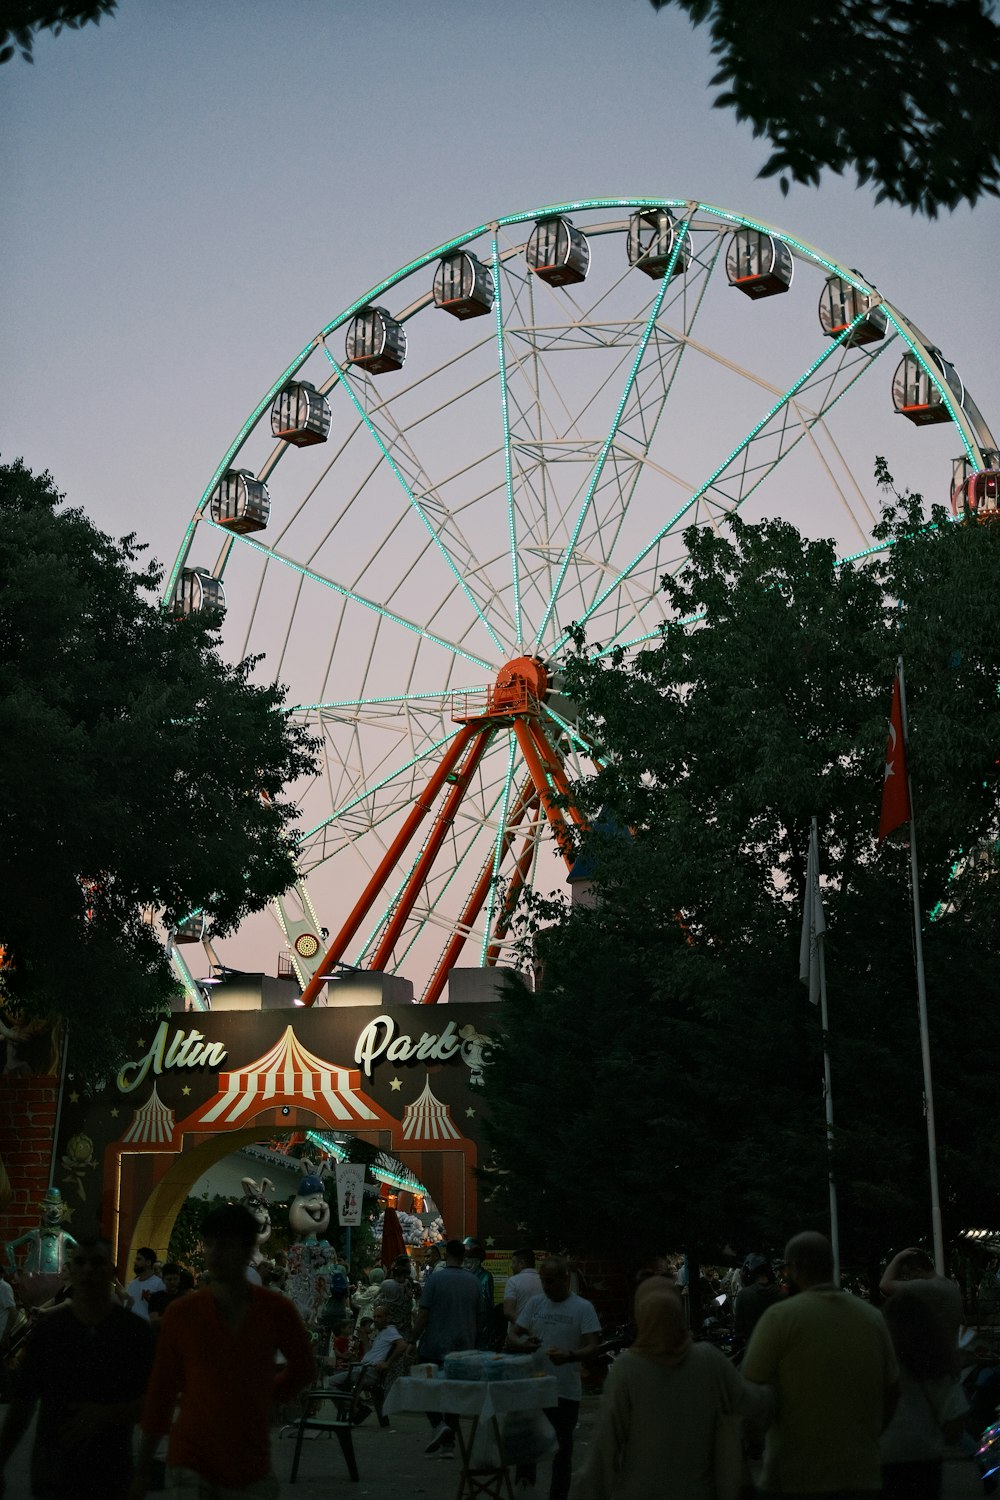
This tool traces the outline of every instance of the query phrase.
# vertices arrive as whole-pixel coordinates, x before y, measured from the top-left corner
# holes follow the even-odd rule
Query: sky
[[[0,249],[5,267],[0,452],[51,472],[68,498],[112,534],[134,531],[169,566],[214,469],[249,412],[308,339],[375,283],[452,236],[504,214],[585,198],[693,197],[772,224],[862,273],[939,345],[997,428],[995,247],[1000,237],[1000,206],[995,199],[927,222],[833,176],[783,197],[775,181],[757,179],[769,148],[713,103],[708,38],[673,9],[657,14],[645,0],[511,0],[503,6],[403,0],[121,0],[117,16],[76,33],[38,37],[33,67],[17,59],[0,69]],[[946,478],[935,460],[922,476],[918,458],[904,481],[946,501]],[[708,396],[694,420],[708,441],[721,413]]]

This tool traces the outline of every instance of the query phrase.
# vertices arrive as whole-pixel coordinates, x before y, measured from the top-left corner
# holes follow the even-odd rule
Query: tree
[[[537,908],[526,925],[544,968],[536,995],[514,986],[502,1016],[502,1043],[488,1077],[492,1183],[502,1205],[546,1240],[642,1254],[683,1245],[708,1253],[782,1240],[789,1231],[827,1222],[820,1024],[796,978],[809,820],[819,818],[829,934],[827,944],[838,1184],[845,1255],[863,1262],[928,1230],[926,1145],[909,921],[908,852],[900,838],[876,845],[885,727],[896,654],[906,651],[915,806],[918,812],[925,927],[944,1211],[952,1231],[990,1211],[983,1184],[995,1181],[1000,1153],[991,1124],[1000,1042],[985,1010],[998,991],[996,890],[969,852],[994,846],[1000,826],[1000,646],[992,618],[1000,576],[1000,528],[924,516],[919,497],[894,497],[878,533],[890,549],[865,563],[838,565],[832,541],[806,541],[787,523],[729,521],[730,535],[691,528],[685,570],[662,581],[677,619],[701,616],[695,628],[669,627],[658,644],[629,657],[578,647],[566,675],[604,768],[575,792],[593,822],[582,848],[600,891],[595,908]]]
[[[102,16],[114,14],[117,9],[117,0],[95,0],[89,4],[61,3],[57,0],[9,0],[0,16],[0,65],[10,60],[18,49],[26,62],[33,62],[33,44],[35,35],[42,30],[48,30],[57,36],[64,28],[77,29],[88,23],[99,25]]]
[[[750,7],[737,0],[650,0],[656,10],[678,3],[696,25],[707,23],[720,66],[711,83],[726,86],[714,103],[735,109],[737,119],[750,121],[755,136],[766,136],[774,148],[760,175],[778,175],[783,193],[791,181],[818,184],[823,167],[839,173],[853,167],[860,184],[873,183],[877,196],[936,217],[937,211],[997,193],[1000,158],[1000,30],[988,0],[834,0],[767,0]]]
[[[48,475],[35,476],[20,461],[0,467],[0,514],[4,539],[0,567],[0,882],[4,895],[0,934],[8,966],[1,975],[7,1004],[29,1019],[65,1017],[75,1028],[74,1049],[104,1075],[120,1056],[125,1022],[149,1021],[163,1010],[175,986],[161,945],[143,913],[153,907],[168,925],[201,908],[221,935],[291,884],[296,870],[290,836],[295,811],[283,794],[287,784],[315,769],[311,742],[282,710],[283,690],[251,683],[252,660],[229,667],[216,652],[218,618],[171,619],[155,602],[162,571],[152,562],[139,567],[142,549],[132,536],[116,541],[98,531],[80,510],[58,508],[62,498]]]

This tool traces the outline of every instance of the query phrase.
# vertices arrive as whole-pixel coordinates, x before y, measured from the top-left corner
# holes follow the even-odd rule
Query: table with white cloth
[[[557,1381],[551,1375],[510,1380],[476,1381],[410,1377],[399,1378],[389,1390],[384,1409],[387,1415],[402,1411],[438,1412],[455,1417],[461,1468],[457,1500],[473,1500],[479,1496],[504,1497],[514,1500],[509,1473],[510,1462],[504,1450],[503,1435],[499,1418],[513,1412],[538,1411],[558,1405]],[[474,1448],[481,1423],[490,1425],[499,1463],[481,1467],[475,1460]],[[468,1426],[463,1426],[463,1418],[469,1419]]]

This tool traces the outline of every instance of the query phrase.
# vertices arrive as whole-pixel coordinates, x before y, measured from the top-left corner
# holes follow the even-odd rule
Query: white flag
[[[819,944],[827,931],[819,883],[819,863],[817,825],[814,818],[810,835],[800,948],[799,979],[809,987],[809,998],[812,1004],[818,1003],[819,993]]]

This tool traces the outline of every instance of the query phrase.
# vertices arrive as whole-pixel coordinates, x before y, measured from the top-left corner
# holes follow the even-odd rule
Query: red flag
[[[912,815],[910,801],[902,718],[899,674],[898,669],[894,679],[893,695],[886,752],[882,804],[878,835],[879,842],[904,822],[910,822]]]

